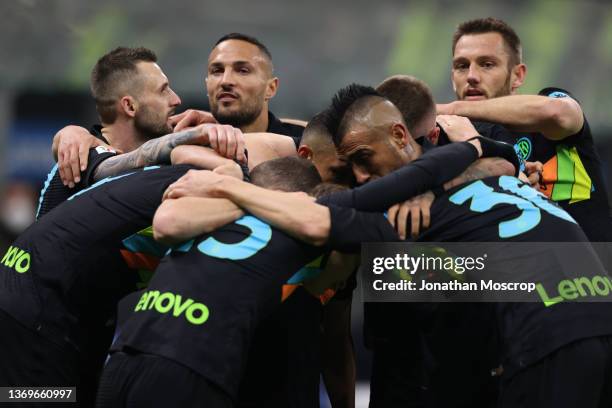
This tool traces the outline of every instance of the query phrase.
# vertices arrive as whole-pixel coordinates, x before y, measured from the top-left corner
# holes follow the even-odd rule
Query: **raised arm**
[[[561,97],[553,97],[538,95],[512,95],[479,101],[455,101],[448,104],[438,104],[437,109],[439,114],[450,114],[469,117],[471,119],[502,124],[512,130],[528,132],[540,132],[547,138],[553,140],[560,140],[579,132],[584,122],[583,112],[578,102],[569,96]]]

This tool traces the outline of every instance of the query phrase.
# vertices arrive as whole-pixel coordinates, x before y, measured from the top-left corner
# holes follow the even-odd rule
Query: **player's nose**
[[[231,87],[235,85],[234,71],[231,69],[225,69],[221,78],[221,86],[225,88],[227,87]]]
[[[175,90],[170,89],[171,93],[170,104],[173,108],[174,107],[181,105],[182,102],[180,98],[174,91]]]
[[[353,173],[358,184],[364,184],[368,182],[371,179],[372,175],[365,169],[359,166],[355,165],[352,166]]]
[[[478,84],[480,81],[480,77],[476,64],[471,64],[468,71],[467,81],[471,84]]]

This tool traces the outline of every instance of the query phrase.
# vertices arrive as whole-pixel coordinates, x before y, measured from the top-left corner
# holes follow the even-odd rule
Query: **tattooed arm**
[[[211,137],[216,137],[222,134],[240,132],[240,130],[226,125],[208,124],[204,124],[193,128],[177,132],[154,139],[149,140],[137,149],[131,152],[112,157],[102,162],[96,169],[94,173],[94,180],[97,181],[103,178],[114,175],[127,170],[157,164],[169,164],[172,150],[175,146],[191,144],[208,145]]]
[[[503,176],[501,175],[515,176],[515,171],[514,166],[506,160],[498,157],[491,158],[487,158],[479,159],[471,165],[460,175],[444,184],[444,190],[448,190],[454,187],[464,183],[492,176]]]

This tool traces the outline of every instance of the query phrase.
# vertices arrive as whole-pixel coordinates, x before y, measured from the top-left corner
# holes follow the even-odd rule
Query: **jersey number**
[[[536,227],[541,222],[541,209],[549,214],[573,223],[576,223],[568,213],[550,202],[539,192],[527,185],[520,186],[521,182],[516,178],[502,175],[499,179],[499,187],[513,194],[495,192],[493,188],[488,186],[483,182],[479,180],[465,187],[451,196],[449,200],[455,204],[461,205],[471,199],[470,208],[474,212],[484,213],[498,204],[514,204],[521,210],[521,214],[513,220],[504,221],[499,224],[499,238],[510,238],[527,232]]]
[[[222,259],[239,260],[245,259],[254,255],[266,246],[270,241],[272,234],[272,230],[269,225],[252,216],[245,216],[235,222],[235,223],[246,227],[251,230],[251,234],[244,240],[233,244],[228,244],[220,242],[214,238],[210,237],[203,241],[198,246],[198,250],[203,253],[210,256]]]

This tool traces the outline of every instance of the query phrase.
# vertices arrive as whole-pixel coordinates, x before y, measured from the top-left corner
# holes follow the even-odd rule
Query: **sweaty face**
[[[400,147],[396,144],[388,134],[376,129],[369,129],[371,130],[351,131],[346,134],[339,149],[340,156],[344,158],[350,163],[355,179],[358,184],[363,184],[367,182],[386,175],[402,166],[406,163],[407,159],[406,155],[402,154]]]
[[[269,62],[255,45],[241,40],[229,40],[221,43],[212,51],[209,57],[206,83],[212,115],[221,123],[239,127],[247,125],[255,121],[261,113],[266,99],[266,91],[271,75]]]
[[[172,132],[172,128],[169,122],[169,117],[174,114],[176,107],[181,103],[180,99],[170,87],[168,79],[161,69],[157,64],[149,62],[142,62],[138,64],[138,70],[142,80],[142,91],[138,93],[136,99],[138,103],[138,109],[135,116],[135,127],[144,135],[150,138],[158,137]]]
[[[511,74],[509,66],[510,55],[504,43],[503,38],[499,33],[485,33],[481,34],[465,35],[460,38],[455,47],[452,66],[452,80],[454,89],[459,100],[482,100],[511,94]]]

